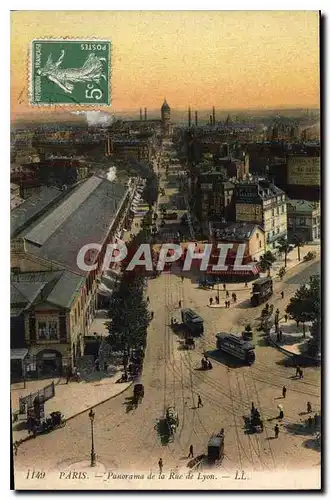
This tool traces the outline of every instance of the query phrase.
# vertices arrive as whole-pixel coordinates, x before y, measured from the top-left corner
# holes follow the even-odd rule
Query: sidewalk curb
[[[90,406],[87,408],[78,412],[75,414],[63,420],[66,423],[72,419],[88,411],[92,408],[95,408],[102,404],[103,404],[118,396],[122,394],[127,390],[133,385],[134,381],[130,381],[132,382],[125,388],[119,392],[99,402],[94,405]],[[21,444],[31,439],[35,439],[33,435],[29,435],[19,440],[20,444]]]
[[[269,342],[276,348],[281,352],[288,357],[298,361],[311,363],[318,366],[321,362],[319,360],[303,354],[297,354],[287,350],[282,347],[273,340],[270,334],[267,335],[268,342]]]

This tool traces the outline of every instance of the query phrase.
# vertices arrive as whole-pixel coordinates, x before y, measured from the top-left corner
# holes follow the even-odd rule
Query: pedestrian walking
[[[209,301],[210,307],[213,303],[213,299],[214,298],[210,297]]]
[[[194,457],[193,450],[193,445],[191,444],[189,448],[189,453],[188,458],[192,458]]]
[[[281,297],[283,300],[284,296],[284,291],[281,291]]]
[[[229,308],[230,308],[231,302],[229,301],[231,300],[227,301],[228,307]]]
[[[237,297],[235,292],[233,295],[233,300],[235,304],[237,301]]]
[[[286,386],[283,386],[282,390],[282,394],[283,398],[286,398],[286,394],[287,390]]]
[[[288,315],[286,313],[284,316],[284,320],[287,324],[288,319]]]
[[[296,376],[295,374],[296,377],[300,376],[300,367],[298,364],[296,367]]]
[[[249,287],[248,286],[247,280],[245,283],[245,288]]]
[[[229,291],[226,291],[226,297],[228,298],[230,296]]]
[[[316,413],[315,412],[314,419],[314,423],[315,427],[317,427],[319,422],[318,414]]]
[[[284,415],[283,407],[280,403],[278,406],[277,404],[277,409],[279,410],[279,414],[278,418],[281,419],[285,416]]]
[[[311,413],[312,411],[312,406],[310,402],[307,402],[307,413]]]
[[[216,305],[218,302],[218,297],[216,294],[215,299]]]
[[[71,369],[72,368],[68,367],[66,375],[66,384],[68,384],[70,380],[72,374]]]
[[[181,307],[181,300],[179,300],[178,305],[180,309]]]
[[[303,379],[303,370],[300,368],[299,374],[299,378],[302,379]]]
[[[226,284],[224,282],[223,287],[224,292],[226,289]]]
[[[282,341],[283,339],[282,334],[283,336],[283,333],[281,329],[279,329],[279,340]]]
[[[279,434],[279,426],[277,423],[274,428],[275,436],[275,438],[278,438]]]
[[[202,399],[201,401],[201,397],[202,396],[198,395],[198,403],[197,407],[200,408],[200,406],[203,406]]]
[[[159,469],[159,473],[162,474],[163,468],[163,461],[161,457],[158,462]]]

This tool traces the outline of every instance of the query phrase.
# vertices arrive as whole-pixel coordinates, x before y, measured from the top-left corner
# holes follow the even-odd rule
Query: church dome
[[[170,107],[167,102],[165,98],[164,101],[164,102],[161,108],[162,113],[163,112],[168,111],[168,112],[170,111]]]

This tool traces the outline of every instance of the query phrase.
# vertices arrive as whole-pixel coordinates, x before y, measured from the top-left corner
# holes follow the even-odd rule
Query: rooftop
[[[221,223],[214,222],[210,222],[210,228],[212,233],[217,239],[225,241],[245,241],[249,240],[252,236],[256,229],[262,230],[259,226],[253,223],[235,223],[230,225],[226,225]]]
[[[59,307],[69,309],[75,297],[77,292],[83,283],[85,278],[68,271],[48,271],[46,272],[34,272],[14,274],[11,277],[11,313],[14,314],[32,306],[45,301]]]
[[[26,224],[21,232],[16,232],[16,236],[25,239],[27,252],[46,260],[54,262],[64,268],[84,276],[86,272],[77,267],[77,256],[80,249],[88,243],[103,243],[127,190],[127,187],[97,176],[93,176],[77,186],[51,208],[53,210],[47,210],[30,224]]]
[[[62,197],[65,194],[57,188],[42,186],[39,193],[34,194],[18,207],[13,209],[11,212],[11,238],[15,236],[20,231],[37,216],[38,216],[51,204],[56,200]]]
[[[311,213],[311,212],[319,209],[320,207],[320,203],[318,202],[314,202],[303,200],[296,200],[290,199],[292,200],[287,200],[287,203],[288,211],[293,212],[300,212]]]

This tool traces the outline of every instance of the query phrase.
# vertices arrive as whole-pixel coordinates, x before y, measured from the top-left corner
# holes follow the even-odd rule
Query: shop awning
[[[20,348],[22,349],[11,349],[11,360],[24,360],[28,353],[28,349],[24,348]]]
[[[209,275],[228,276],[252,276],[258,275],[260,271],[259,270],[258,266],[254,264],[250,269],[242,270],[234,269],[233,270],[234,266],[229,266],[227,270],[219,271],[221,270],[213,270],[211,265],[208,269],[206,273]]]

